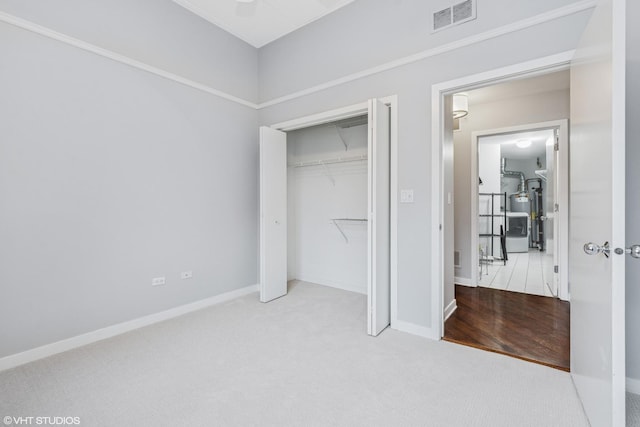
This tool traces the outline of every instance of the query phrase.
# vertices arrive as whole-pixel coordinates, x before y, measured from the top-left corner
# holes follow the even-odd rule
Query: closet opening
[[[265,303],[287,294],[288,284],[297,281],[327,286],[367,295],[367,332],[374,337],[391,324],[395,299],[395,274],[394,267],[392,216],[396,214],[390,203],[392,195],[392,107],[383,101],[372,99],[367,103],[267,127],[260,127],[260,300]]]
[[[368,119],[365,115],[287,132],[287,281],[297,280],[328,286],[367,295],[368,207],[367,199],[368,189]]]

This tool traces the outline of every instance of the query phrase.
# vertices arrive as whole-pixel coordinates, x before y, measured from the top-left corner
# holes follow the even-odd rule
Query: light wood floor
[[[536,295],[553,297],[554,295],[551,290],[546,284],[545,275],[545,269],[547,262],[553,264],[553,259],[544,252],[541,252],[536,249],[525,253],[509,253],[506,265],[501,261],[495,261],[488,265],[483,266],[478,285],[483,287],[506,290]]]

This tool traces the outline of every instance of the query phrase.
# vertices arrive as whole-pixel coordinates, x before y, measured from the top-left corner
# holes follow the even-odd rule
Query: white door
[[[555,209],[561,205],[560,196],[561,188],[560,184],[561,180],[561,176],[558,170],[562,167],[558,150],[553,149],[553,160],[554,168],[551,177],[553,181],[549,187],[553,187],[553,192],[552,203],[549,207],[551,212],[551,220],[548,226],[549,230],[552,234],[550,245],[546,247],[553,251],[552,258],[553,260],[551,280],[549,285],[552,293],[556,297],[560,297],[559,286],[560,282],[559,273],[555,266],[560,267],[561,241],[560,227],[561,222],[560,218],[556,218],[556,215],[559,215],[559,209]],[[556,129],[556,144],[559,144],[558,129]],[[568,269],[564,263],[561,268]],[[569,208],[565,205],[563,209]]]
[[[558,152],[554,148],[558,141],[558,129],[553,129],[554,137],[553,145],[546,146],[546,158],[547,162],[546,167],[547,171],[546,190],[544,194],[543,227],[544,236],[543,271],[544,282],[554,296],[558,296],[557,287],[557,275],[554,271],[555,265],[559,265],[558,254],[558,222],[556,216],[555,207],[558,203],[557,195],[558,195],[557,179],[558,165]]]
[[[266,127],[260,127],[260,139],[259,143],[260,159],[260,302],[267,302],[287,294],[287,168],[286,133]]]
[[[368,122],[369,126],[368,137],[368,189],[369,193],[368,202],[368,236],[369,240],[368,251],[368,334],[376,336],[390,324],[390,108],[383,103],[375,99],[369,101]]]
[[[571,374],[592,426],[625,426],[625,297],[625,256],[614,253],[614,248],[623,248],[625,243],[625,48],[625,0],[601,0],[598,4],[585,30],[571,66],[570,220],[569,273],[571,300]],[[606,256],[605,241],[612,251]]]

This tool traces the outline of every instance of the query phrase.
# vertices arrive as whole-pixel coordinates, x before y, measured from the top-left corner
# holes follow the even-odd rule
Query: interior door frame
[[[559,181],[557,185],[559,192],[557,199],[559,200],[560,210],[554,220],[558,222],[559,235],[553,238],[559,238],[559,246],[558,263],[559,267],[558,278],[558,298],[569,301],[568,274],[568,254],[569,188],[568,184],[569,176],[569,119],[551,121],[535,123],[472,132],[471,155],[471,190],[470,194],[471,218],[471,248],[477,248],[479,244],[478,228],[479,217],[478,219],[479,205],[478,196],[479,192],[477,179],[478,175],[478,146],[480,138],[488,136],[539,130],[551,130],[558,129],[559,133],[559,161],[554,167],[559,169]],[[478,252],[471,249],[471,286],[477,287],[479,282],[478,271],[479,259]]]
[[[398,185],[398,95],[392,95],[384,97],[376,97],[390,108],[390,153],[391,157],[390,164],[390,327],[396,330],[398,325],[397,310],[397,290],[398,266],[397,249]],[[346,106],[269,125],[271,128],[285,132],[314,126],[368,114],[368,100],[360,103]]]
[[[568,69],[574,54],[573,50],[479,73],[470,75],[432,85],[429,95],[432,105],[431,170],[431,268],[431,330],[433,339],[440,340],[444,334],[444,268],[445,256],[453,257],[454,253],[444,254],[444,209],[446,202],[444,188],[444,152],[443,148],[445,127],[444,114],[444,97],[458,92],[467,91],[500,83],[522,79]]]

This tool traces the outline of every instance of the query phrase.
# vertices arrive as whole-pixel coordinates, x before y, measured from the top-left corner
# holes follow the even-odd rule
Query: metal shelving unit
[[[502,259],[506,266],[507,257],[505,240],[506,230],[502,233],[496,233],[495,226],[495,218],[502,218],[503,225],[506,229],[507,219],[506,210],[507,193],[479,193],[479,197],[490,197],[491,203],[490,214],[479,214],[479,217],[490,218],[490,233],[479,233],[479,237],[489,238],[491,242],[491,258],[494,253],[494,246],[495,238],[500,238],[501,245]],[[502,198],[501,202],[497,206],[504,206],[503,212],[497,214],[495,209],[496,205],[495,200],[496,196]],[[480,262],[482,265],[483,261],[482,256]],[[484,261],[488,263],[488,258],[484,260]]]

